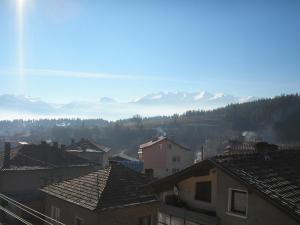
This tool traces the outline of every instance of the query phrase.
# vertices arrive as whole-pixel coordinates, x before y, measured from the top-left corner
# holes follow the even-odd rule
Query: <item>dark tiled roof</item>
[[[59,148],[44,144],[39,145],[26,145],[22,146],[14,156],[10,160],[9,167],[1,169],[33,169],[31,168],[38,169],[47,168],[66,167],[70,166],[89,165],[90,163],[86,160],[66,152]]]
[[[82,139],[78,142],[74,143],[67,147],[67,150],[82,150],[91,149],[104,152],[108,152],[112,149],[103,145],[98,144],[90,140],[84,139]]]
[[[234,154],[247,153],[251,153],[255,152],[256,148],[257,147],[255,147],[258,142],[250,142],[234,140],[232,140],[228,142],[224,149],[224,154]]]
[[[148,186],[148,189],[152,191],[158,192],[169,189],[174,186],[177,182],[188,178],[192,176],[202,176],[208,174],[208,170],[214,167],[218,167],[225,172],[268,201],[272,204],[284,211],[300,222],[300,150],[291,149],[289,150],[278,150],[247,153],[239,154],[221,155],[202,161],[172,175],[155,181]]]
[[[210,161],[233,176],[241,181],[247,186],[257,191],[263,197],[271,201],[272,203],[290,213],[300,221],[300,150],[276,150],[262,153],[227,155],[219,156],[211,159]]]
[[[18,146],[18,147],[11,149],[10,154],[10,158],[16,157],[15,156],[18,152],[21,147],[22,146]],[[4,152],[1,152],[0,155],[0,169],[3,165],[4,159]]]
[[[146,194],[142,186],[150,181],[143,175],[121,165],[117,164],[108,167],[77,178],[68,180],[60,183],[51,185],[40,190],[48,194],[91,210],[99,209],[103,209],[126,206],[126,205],[137,204],[147,202],[155,201],[155,197],[151,195]]]

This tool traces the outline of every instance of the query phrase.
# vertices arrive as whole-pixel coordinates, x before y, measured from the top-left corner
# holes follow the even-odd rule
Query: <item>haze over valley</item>
[[[75,101],[64,103],[58,103],[48,102],[41,99],[22,95],[0,95],[0,119],[34,119],[43,118],[100,118],[108,120],[117,120],[131,117],[138,114],[144,117],[157,116],[166,116],[176,114],[181,114],[189,110],[209,110],[214,109],[235,103],[241,103],[255,100],[256,98],[251,96],[239,97],[222,93],[212,93],[204,91],[200,91],[198,92],[162,92],[152,93],[132,100],[127,102],[122,102],[109,97],[103,97],[93,101]]]

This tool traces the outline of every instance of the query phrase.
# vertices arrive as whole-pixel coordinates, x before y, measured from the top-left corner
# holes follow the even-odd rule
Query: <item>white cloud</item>
[[[117,74],[105,73],[90,72],[72,71],[61,70],[49,69],[24,69],[22,73],[26,76],[46,76],[60,77],[81,78],[85,78],[102,79],[106,79],[127,80],[167,80],[167,79],[160,77],[154,76],[132,75]],[[17,75],[19,72],[19,70],[1,70],[0,74],[7,75]]]

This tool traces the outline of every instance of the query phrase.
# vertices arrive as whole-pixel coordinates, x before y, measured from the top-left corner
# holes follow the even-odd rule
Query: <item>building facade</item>
[[[139,152],[138,150],[139,157],[144,163],[144,170],[149,170],[149,169],[153,170],[153,176],[159,178],[164,177],[170,175],[179,171],[193,164],[194,162],[194,156],[193,152],[189,149],[175,142],[164,136],[159,137],[154,139],[150,141],[139,146]]]
[[[215,157],[198,163],[178,173],[157,181],[151,186],[153,192],[157,193],[160,198],[161,204],[158,215],[158,225],[216,225],[226,225],[280,225],[284,224],[295,225],[300,223],[300,186],[298,180],[300,176],[298,168],[300,164],[300,151],[290,150],[281,151],[277,150],[268,152],[264,151],[263,153],[259,152],[249,154],[227,155]]]

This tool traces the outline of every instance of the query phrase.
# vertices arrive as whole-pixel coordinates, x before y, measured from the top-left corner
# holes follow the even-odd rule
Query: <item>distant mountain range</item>
[[[0,119],[37,118],[79,117],[80,118],[101,118],[109,120],[113,120],[127,118],[137,114],[144,116],[171,115],[177,113],[182,113],[188,110],[205,110],[219,108],[234,103],[241,103],[256,100],[257,98],[251,96],[243,97],[238,97],[221,93],[212,94],[212,93],[202,91],[197,93],[183,92],[164,92],[152,93],[129,102],[120,102],[108,97],[104,97],[96,101],[74,101],[69,103],[63,104],[50,103],[39,99],[20,95],[0,95]]]

